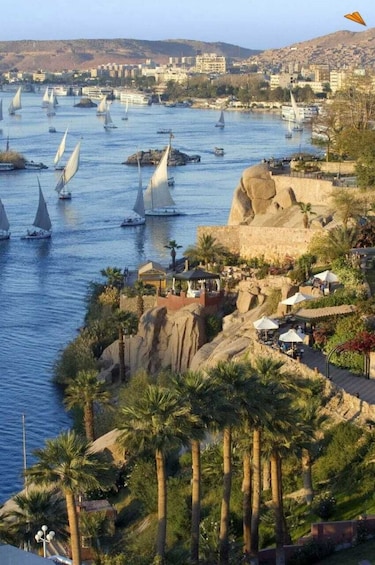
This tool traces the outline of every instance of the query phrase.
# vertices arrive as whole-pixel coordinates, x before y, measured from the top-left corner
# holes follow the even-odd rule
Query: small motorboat
[[[220,147],[215,147],[214,150],[214,154],[218,156],[223,156],[224,154],[224,149]]]

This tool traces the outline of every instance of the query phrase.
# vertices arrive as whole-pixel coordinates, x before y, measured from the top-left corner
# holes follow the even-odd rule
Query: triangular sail
[[[105,114],[104,127],[107,128],[115,128],[118,126],[115,126],[111,117],[110,112],[108,106]]]
[[[171,206],[175,206],[175,203],[170,193],[168,186],[168,171],[167,166],[170,149],[170,143],[166,149],[148,185],[144,195],[145,206],[146,210],[151,210],[159,208],[165,208]]]
[[[5,232],[7,232],[8,231],[10,226],[5,209],[0,199],[0,231]]]
[[[297,123],[300,123],[301,119],[300,118],[300,113],[299,108],[297,104],[294,96],[292,90],[290,93],[292,109],[293,109],[294,118]]]
[[[98,105],[97,110],[97,115],[105,114],[107,109],[107,96],[105,95],[103,95]]]
[[[145,215],[145,210],[143,193],[142,180],[141,171],[141,167],[139,158],[137,159],[138,165],[138,173],[139,179],[137,196],[133,209],[133,211],[139,215],[139,216],[144,217]]]
[[[0,99],[0,121],[4,120],[3,119],[3,101],[4,100]]]
[[[216,127],[220,127],[223,128],[225,125],[224,117],[224,113],[222,110],[218,121],[216,125],[218,126]]]
[[[63,190],[66,185],[73,177],[79,169],[80,157],[80,142],[78,142],[65,167],[60,177],[55,189],[59,193]]]
[[[67,128],[60,143],[55,156],[54,161],[55,166],[58,164],[63,155],[65,151],[67,134],[68,132],[68,128]]]
[[[13,114],[18,110],[22,109],[21,98],[22,87],[19,87],[9,106],[9,114]]]
[[[52,226],[51,222],[44,197],[41,188],[39,179],[38,177],[39,195],[39,203],[36,215],[33,224],[35,227],[46,231],[50,230]]]
[[[47,86],[43,96],[42,103],[42,107],[47,107],[50,100],[49,97],[49,87]]]

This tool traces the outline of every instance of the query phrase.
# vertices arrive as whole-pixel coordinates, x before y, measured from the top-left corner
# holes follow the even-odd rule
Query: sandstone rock
[[[296,204],[297,203],[295,195],[293,190],[291,187],[280,191],[277,194],[273,200],[273,204],[278,206],[283,209],[288,208]]]
[[[182,372],[187,370],[193,357],[201,346],[207,341],[206,336],[204,318],[202,314],[202,308],[198,303],[185,307],[176,312],[168,312],[166,308],[155,307],[146,311],[140,321],[138,335],[125,338],[125,364],[132,374],[142,369],[154,374],[165,368],[170,367],[172,371]],[[113,365],[119,365],[119,355],[118,340],[105,349],[100,359],[101,365],[107,370]]]

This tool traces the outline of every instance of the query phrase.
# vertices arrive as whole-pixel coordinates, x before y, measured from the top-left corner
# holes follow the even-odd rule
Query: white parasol
[[[262,316],[261,318],[253,322],[255,329],[260,330],[271,330],[276,329],[280,326],[277,322],[266,316]]]
[[[305,335],[304,333],[297,331],[293,329],[291,329],[284,333],[279,336],[279,340],[283,342],[290,343],[301,343],[304,341]]]
[[[298,292],[292,296],[282,301],[281,300],[281,304],[288,305],[293,305],[297,304],[306,300],[313,300],[314,296],[302,294],[303,293]]]
[[[337,282],[339,281],[338,277],[334,273],[329,270],[326,270],[322,272],[315,275],[313,277],[317,278],[323,282],[332,283]]]

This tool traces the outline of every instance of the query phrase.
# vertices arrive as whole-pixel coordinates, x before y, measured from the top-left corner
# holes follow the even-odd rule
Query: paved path
[[[328,373],[331,380],[339,387],[349,394],[360,397],[359,398],[369,404],[375,404],[375,379],[368,379],[362,376],[353,374],[347,370],[339,368],[331,364],[330,363]],[[307,346],[304,346],[304,354],[301,362],[313,369],[316,368],[323,376],[327,377],[327,369],[326,356],[319,351]]]

